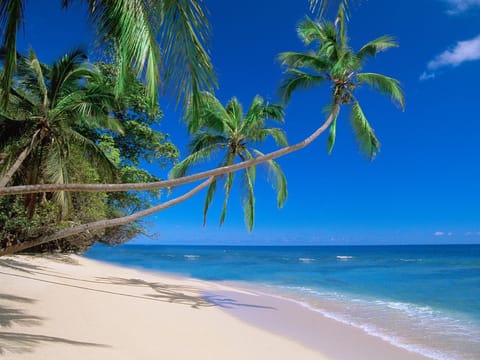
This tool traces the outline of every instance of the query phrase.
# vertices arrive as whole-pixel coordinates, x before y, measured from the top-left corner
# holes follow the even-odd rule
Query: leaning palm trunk
[[[34,140],[39,131],[34,134],[34,139],[31,144],[24,149],[17,158],[15,162],[9,169],[4,176],[0,181],[0,188],[5,187],[10,181],[13,176],[17,171],[31,152],[34,147],[41,141],[42,141],[46,134],[45,132],[40,135],[39,139]]]
[[[111,184],[96,186],[97,184],[72,184],[76,187],[66,186],[55,186],[51,189],[48,185],[39,185],[29,186],[28,190],[18,190],[13,193],[17,194],[41,192],[45,191],[50,192],[62,190],[68,191],[115,191],[157,189],[176,186],[186,184],[197,180],[209,178],[190,191],[181,196],[159,205],[127,216],[109,220],[104,220],[80,225],[45,236],[17,245],[9,247],[0,251],[0,256],[12,254],[52,241],[61,239],[87,231],[93,231],[127,224],[141,218],[163,210],[188,199],[201,190],[205,188],[213,182],[216,177],[220,176],[280,157],[302,149],[310,144],[324,132],[338,115],[340,108],[339,102],[335,101],[331,112],[325,122],[309,136],[299,143],[289,146],[253,159],[232,165],[219,168],[176,179],[148,184]],[[0,195],[5,194],[5,190],[12,189],[12,187],[0,189]],[[96,185],[95,190],[89,187]],[[145,187],[139,189],[138,185]],[[119,185],[124,187],[118,189]]]
[[[90,232],[116,226],[121,226],[137,220],[144,217],[163,210],[175,205],[188,199],[212,183],[215,178],[211,177],[183,195],[166,202],[145,210],[123,217],[114,219],[98,221],[80,225],[49,235],[39,237],[39,238],[0,250],[0,256],[12,254],[52,241],[58,240],[84,232]]]
[[[307,146],[317,138],[327,129],[338,114],[340,109],[339,104],[335,102],[332,110],[326,121],[316,131],[299,143],[285,147],[273,152],[245,161],[231,165],[221,167],[174,179],[156,182],[146,183],[103,184],[52,184],[30,185],[7,187],[0,188],[0,195],[12,195],[33,193],[62,191],[71,192],[110,192],[133,191],[156,190],[166,188],[171,188],[190,183],[210,177],[215,176],[221,176],[229,173],[247,168],[291,153],[302,149]]]

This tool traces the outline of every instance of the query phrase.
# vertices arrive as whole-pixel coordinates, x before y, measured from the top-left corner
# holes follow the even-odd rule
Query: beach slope
[[[357,347],[365,346],[382,358],[385,348],[400,359],[417,359],[416,355],[396,348],[363,333],[353,341],[348,339],[353,330],[345,325],[329,321],[315,325],[332,327],[326,334],[336,340],[333,350],[323,339],[319,347],[327,346],[327,355],[317,346],[311,346],[311,326],[304,329],[289,330],[289,318],[310,317],[297,308],[244,290],[220,284],[114,266],[75,256],[55,256],[49,257],[14,256],[0,258],[0,357],[8,359],[217,359],[328,359],[350,357],[355,349],[337,356],[336,350],[349,346],[349,342]],[[285,331],[277,331],[248,320],[249,315],[261,318],[263,312],[280,319],[273,326],[283,327]],[[361,351],[354,358],[362,359]],[[295,326],[303,326],[297,321]]]

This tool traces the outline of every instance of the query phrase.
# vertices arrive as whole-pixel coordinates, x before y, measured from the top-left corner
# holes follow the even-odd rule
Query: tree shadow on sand
[[[111,284],[119,285],[136,286],[149,288],[156,292],[153,294],[145,294],[145,296],[161,301],[180,304],[187,305],[193,308],[208,307],[218,306],[223,308],[244,307],[250,307],[267,309],[271,310],[275,310],[275,308],[264,306],[251,304],[241,303],[234,299],[221,296],[211,293],[204,295],[201,292],[199,288],[182,285],[174,285],[155,282],[150,282],[140,279],[130,279],[111,277],[106,278],[96,278],[99,280]]]
[[[24,353],[33,352],[35,347],[41,343],[50,342],[61,343],[80,346],[88,346],[105,347],[106,345],[93,343],[76,341],[63,338],[41,335],[18,332],[9,332],[0,330],[0,356],[7,352],[14,353]],[[15,303],[20,304],[34,304],[36,300],[24,297],[16,296],[8,294],[0,293],[0,329],[9,328],[16,324],[25,327],[32,327],[41,325],[42,318],[40,317],[28,314],[23,310],[14,307]]]

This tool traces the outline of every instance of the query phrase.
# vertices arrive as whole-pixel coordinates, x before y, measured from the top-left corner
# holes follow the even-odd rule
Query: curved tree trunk
[[[124,225],[137,220],[141,218],[163,210],[175,205],[188,199],[212,183],[215,177],[211,177],[183,195],[153,207],[124,217],[114,219],[97,221],[72,227],[50,235],[42,236],[36,239],[29,241],[0,250],[0,256],[12,254],[52,241],[61,239],[78,234],[82,232],[93,231],[118,226]]]
[[[5,188],[0,189],[0,195],[6,194],[8,189],[15,189],[9,194],[17,194],[41,192],[50,192],[62,190],[69,191],[115,191],[138,190],[157,189],[176,186],[185,184],[208,177],[208,179],[182,196],[176,198],[148,209],[123,217],[114,219],[98,221],[80,225],[49,235],[43,236],[34,240],[0,250],[0,256],[11,254],[48,242],[61,239],[87,231],[92,231],[117,226],[124,225],[156,212],[158,212],[186,200],[209,185],[217,177],[273,159],[277,158],[304,148],[321,135],[338,115],[340,108],[337,102],[335,103],[332,111],[324,123],[320,127],[304,140],[298,143],[247,161],[206,171],[176,179],[144,184],[70,184],[74,186],[41,185],[25,186],[21,186]]]
[[[0,188],[5,188],[13,176],[20,167],[31,152],[34,147],[46,136],[46,132],[41,132],[38,130],[34,133],[32,143],[24,149],[17,158],[15,162],[0,181]],[[37,139],[35,139],[39,132],[40,132],[40,137]]]
[[[0,195],[10,195],[31,193],[64,191],[71,192],[112,192],[153,190],[165,188],[171,188],[207,178],[213,176],[220,176],[268,161],[302,149],[307,146],[317,138],[327,129],[339,112],[340,108],[336,102],[332,111],[324,123],[316,131],[299,143],[285,147],[275,151],[256,158],[231,165],[225,166],[179,178],[149,183],[100,184],[57,184],[29,185],[6,187],[0,188]]]
[[[8,184],[12,177],[22,164],[31,152],[32,148],[33,147],[29,146],[22,151],[15,162],[0,181],[0,187],[4,187]]]

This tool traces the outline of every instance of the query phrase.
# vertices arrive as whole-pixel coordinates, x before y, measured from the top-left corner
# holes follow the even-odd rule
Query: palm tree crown
[[[96,144],[81,133],[80,129],[106,129],[118,132],[122,131],[121,123],[109,116],[111,110],[116,104],[115,96],[111,88],[105,86],[105,81],[100,71],[86,63],[86,54],[81,50],[74,50],[61,58],[51,66],[41,63],[32,50],[28,56],[19,56],[17,60],[18,64],[13,86],[9,89],[10,96],[7,108],[0,111],[0,150],[7,155],[0,163],[0,171],[4,176],[0,185],[5,187],[17,170],[21,170],[23,182],[27,184],[36,184],[44,182],[58,184],[69,182],[68,165],[70,148],[75,145],[85,150],[85,156],[98,166],[99,170],[104,169],[104,175],[111,174],[115,167],[108,157]],[[62,208],[65,217],[70,207],[70,196],[64,192],[56,192],[55,198]],[[26,204],[32,213],[38,196],[26,196]]]
[[[259,96],[255,97],[245,115],[241,105],[236,98],[231,99],[225,107],[211,94],[204,92],[201,98],[201,125],[190,144],[191,154],[173,168],[170,174],[171,177],[180,177],[185,175],[187,171],[193,164],[210,159],[214,153],[222,152],[223,156],[219,166],[233,165],[236,161],[245,161],[264,154],[251,146],[264,141],[271,136],[279,146],[286,146],[287,142],[284,132],[278,128],[271,128],[266,126],[266,119],[282,122],[284,114],[283,109],[280,105],[270,104]],[[254,188],[256,169],[253,165],[242,172],[246,191],[243,198],[243,205],[246,225],[251,232],[254,222]],[[277,202],[279,207],[283,206],[287,195],[286,179],[279,165],[274,160],[268,160],[267,165],[275,179],[274,184],[277,191]],[[226,175],[225,184],[225,198],[219,224],[224,222],[229,197],[235,174],[232,172]],[[217,185],[216,178],[209,187],[204,206],[204,222]],[[189,112],[188,117],[194,116]]]
[[[82,0],[88,7],[88,14],[96,27],[100,43],[109,45],[113,48],[118,63],[122,70],[118,79],[117,94],[121,91],[126,80],[122,75],[127,73],[127,68],[134,69],[138,77],[146,79],[150,105],[155,106],[158,96],[158,89],[162,78],[164,87],[171,87],[178,101],[182,99],[187,100],[198,95],[201,89],[211,89],[216,83],[212,64],[206,47],[210,31],[203,0]],[[1,0],[0,5],[0,26],[1,46],[6,49],[7,55],[4,61],[4,75],[0,80],[3,88],[9,89],[16,67],[16,42],[18,30],[23,26],[26,0]],[[66,8],[75,0],[61,0],[62,7]],[[3,95],[3,106],[7,105],[9,93]],[[162,65],[163,74],[159,73]]]
[[[404,97],[398,80],[381,74],[360,72],[365,61],[370,57],[374,57],[380,52],[398,45],[391,36],[382,36],[367,43],[356,52],[349,47],[345,21],[345,6],[341,4],[335,22],[318,22],[307,18],[298,25],[297,32],[300,38],[306,46],[315,45],[313,50],[305,52],[284,52],[279,55],[279,60],[286,68],[287,77],[283,80],[280,90],[283,100],[289,101],[292,93],[298,89],[314,87],[325,82],[331,83],[333,100],[330,108],[342,105],[351,105],[351,121],[362,151],[372,160],[380,149],[380,144],[372,128],[367,120],[353,91],[360,85],[365,84],[388,96],[404,110]],[[328,141],[328,152],[331,153],[335,141],[336,131],[336,117],[330,128],[330,135]]]

